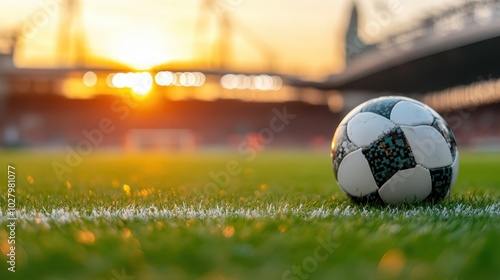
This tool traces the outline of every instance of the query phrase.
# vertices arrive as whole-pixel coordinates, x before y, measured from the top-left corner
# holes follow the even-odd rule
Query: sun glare
[[[171,61],[173,57],[169,53],[166,47],[166,38],[151,30],[136,30],[136,31],[117,34],[116,39],[113,40],[113,46],[110,52],[109,57],[132,67],[138,70],[147,70],[157,65]]]
[[[147,72],[137,72],[135,73],[131,72],[126,73],[113,73],[108,75],[107,82],[109,86],[116,88],[129,88],[136,94],[140,96],[147,95],[151,89],[153,85],[153,78],[151,74]]]

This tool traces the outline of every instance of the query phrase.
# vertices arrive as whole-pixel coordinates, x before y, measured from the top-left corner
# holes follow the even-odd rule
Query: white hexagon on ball
[[[396,104],[391,111],[390,120],[396,124],[401,125],[409,125],[413,126],[426,124],[427,125],[431,125],[434,119],[434,117],[431,112],[424,107],[420,105],[413,102],[405,101],[401,101]]]
[[[422,165],[427,168],[435,168],[447,166],[452,164],[452,156],[445,139],[436,129],[430,126],[417,126],[413,127],[401,126],[409,143],[414,156],[417,163]]]
[[[369,112],[362,112],[354,116],[347,124],[347,134],[349,138],[356,146],[361,147],[366,147],[379,138],[382,134],[388,132],[396,126],[389,120],[379,115]]]
[[[371,193],[376,192],[378,189],[377,185],[370,171],[370,167],[363,154],[360,148],[346,156],[340,164],[337,176],[338,178],[338,182],[345,192],[353,196],[359,197]],[[358,172],[353,172],[355,170]]]
[[[426,198],[430,193],[432,184],[430,174],[428,170],[421,166],[417,166],[414,168],[399,171],[386,182],[379,190],[379,194],[383,201],[390,204],[395,204],[403,202],[407,202],[420,201]]]

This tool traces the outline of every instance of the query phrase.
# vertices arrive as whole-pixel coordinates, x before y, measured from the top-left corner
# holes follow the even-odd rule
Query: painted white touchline
[[[500,203],[495,203],[482,207],[477,207],[465,204],[459,204],[452,207],[444,206],[420,206],[410,209],[404,210],[396,208],[374,209],[353,207],[349,205],[332,208],[321,206],[317,208],[308,208],[303,205],[292,207],[285,205],[278,206],[270,204],[263,207],[253,209],[224,206],[217,206],[210,208],[204,208],[200,206],[185,205],[174,205],[169,208],[159,208],[155,206],[143,207],[130,206],[125,208],[97,208],[80,210],[59,208],[50,210],[28,210],[24,208],[15,212],[18,221],[32,223],[50,223],[65,224],[83,220],[92,221],[104,219],[137,220],[145,220],[206,219],[244,218],[246,219],[279,218],[283,215],[301,218],[307,220],[318,218],[337,218],[358,216],[375,217],[412,218],[416,217],[437,216],[442,218],[465,217],[485,217],[500,216]],[[7,213],[0,210],[0,223],[7,223]]]

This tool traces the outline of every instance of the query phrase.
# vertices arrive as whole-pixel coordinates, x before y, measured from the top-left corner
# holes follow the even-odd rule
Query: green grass
[[[342,194],[334,182],[328,153],[276,151],[258,154],[254,159],[235,154],[159,155],[155,154],[129,155],[95,153],[87,157],[59,182],[50,164],[55,160],[64,163],[64,156],[39,153],[2,152],[0,156],[4,165],[1,169],[0,227],[0,279],[312,279],[497,279],[500,262],[500,154],[461,154],[460,174],[451,199],[436,205],[405,205],[394,207],[364,207],[353,204]],[[16,207],[18,211],[16,246],[17,264],[15,274],[7,271],[7,198],[6,177],[7,163],[15,164],[17,175]],[[233,172],[227,185],[215,188],[209,172]],[[228,162],[238,166],[227,169]]]

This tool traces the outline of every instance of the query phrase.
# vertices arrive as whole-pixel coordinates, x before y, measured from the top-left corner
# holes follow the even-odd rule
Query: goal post
[[[190,129],[131,129],[126,134],[124,144],[125,151],[132,152],[148,151],[191,152],[196,150],[195,134]]]

